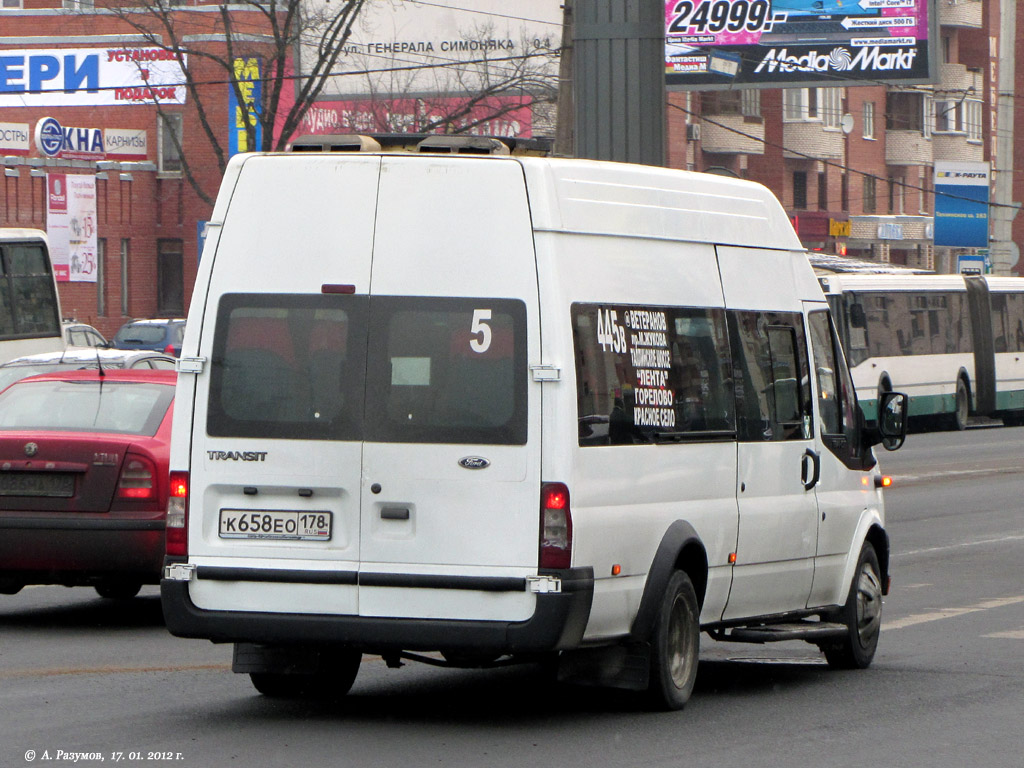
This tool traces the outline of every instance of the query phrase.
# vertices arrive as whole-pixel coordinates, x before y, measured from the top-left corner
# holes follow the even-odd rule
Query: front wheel
[[[860,555],[846,603],[840,611],[839,620],[847,626],[847,633],[841,640],[821,646],[830,667],[837,669],[865,669],[871,664],[876,651],[881,625],[882,603],[882,583],[877,555],[872,544],[865,542]]]
[[[652,704],[660,709],[675,710],[681,709],[689,699],[695,683],[699,656],[699,609],[694,588],[688,575],[681,571],[675,571],[668,583],[657,618],[652,637],[650,676],[648,695]]]

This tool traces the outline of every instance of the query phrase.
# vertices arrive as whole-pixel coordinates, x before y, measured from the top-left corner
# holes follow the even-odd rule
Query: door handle
[[[801,479],[805,490],[811,490],[818,482],[820,478],[820,457],[819,453],[808,448],[805,452],[801,459]],[[812,467],[812,471],[808,473],[808,458]]]

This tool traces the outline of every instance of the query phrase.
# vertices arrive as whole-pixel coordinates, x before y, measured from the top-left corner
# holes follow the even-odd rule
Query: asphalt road
[[[830,672],[815,647],[798,642],[764,646],[718,644],[704,636],[696,694],[682,713],[650,713],[633,697],[616,692],[551,685],[532,667],[479,671],[448,670],[416,665],[389,670],[380,659],[366,657],[350,696],[334,705],[272,701],[257,695],[246,677],[230,673],[230,647],[171,637],[163,628],[157,591],[148,587],[139,598],[122,603],[101,600],[90,590],[43,587],[0,598],[0,765],[170,765],[194,768],[324,766],[400,768],[404,766],[738,766],[749,765],[1016,768],[1023,765],[1024,645],[1024,428],[913,435],[901,451],[883,456],[883,468],[896,479],[887,499],[895,585],[885,604],[883,633],[874,665],[864,672]]]

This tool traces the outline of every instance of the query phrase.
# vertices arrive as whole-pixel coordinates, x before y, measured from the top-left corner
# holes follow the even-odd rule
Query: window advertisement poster
[[[185,76],[183,68],[173,53],[159,48],[118,48],[13,49],[0,51],[0,107],[49,106],[111,106],[162,103],[184,104],[186,100]]]
[[[956,163],[936,161],[934,165],[934,186],[935,202],[934,225],[934,244],[938,246],[988,248],[988,212],[990,181],[989,164],[984,162],[970,163]]]
[[[47,231],[54,273],[58,282],[97,282],[97,235],[96,228],[97,214],[95,177],[90,174],[58,174],[52,173],[47,175]]]
[[[669,89],[758,88],[801,86],[833,87],[884,82],[910,84],[934,81],[938,62],[933,42],[938,40],[935,0],[667,0],[665,7],[666,25],[665,78]]]

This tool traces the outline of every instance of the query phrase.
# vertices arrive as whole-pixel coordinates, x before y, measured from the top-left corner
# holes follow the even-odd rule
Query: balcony
[[[927,165],[933,163],[933,143],[918,130],[895,130],[891,129],[885,131],[886,149],[886,164],[896,166],[910,166]]]
[[[832,128],[824,128],[822,121],[811,121],[783,122],[783,142],[785,149],[782,155],[788,159],[811,159],[845,161],[845,136],[841,130]]]
[[[944,26],[973,29],[982,29],[982,0],[938,0],[937,5],[940,26]]]
[[[968,141],[965,133],[941,133],[937,132],[932,134],[932,152],[934,161],[969,162],[984,162],[984,148],[982,142],[976,141]]]
[[[707,153],[764,155],[764,122],[750,122],[741,115],[731,114],[716,114],[706,116],[710,119],[701,121],[700,132],[700,149]]]

